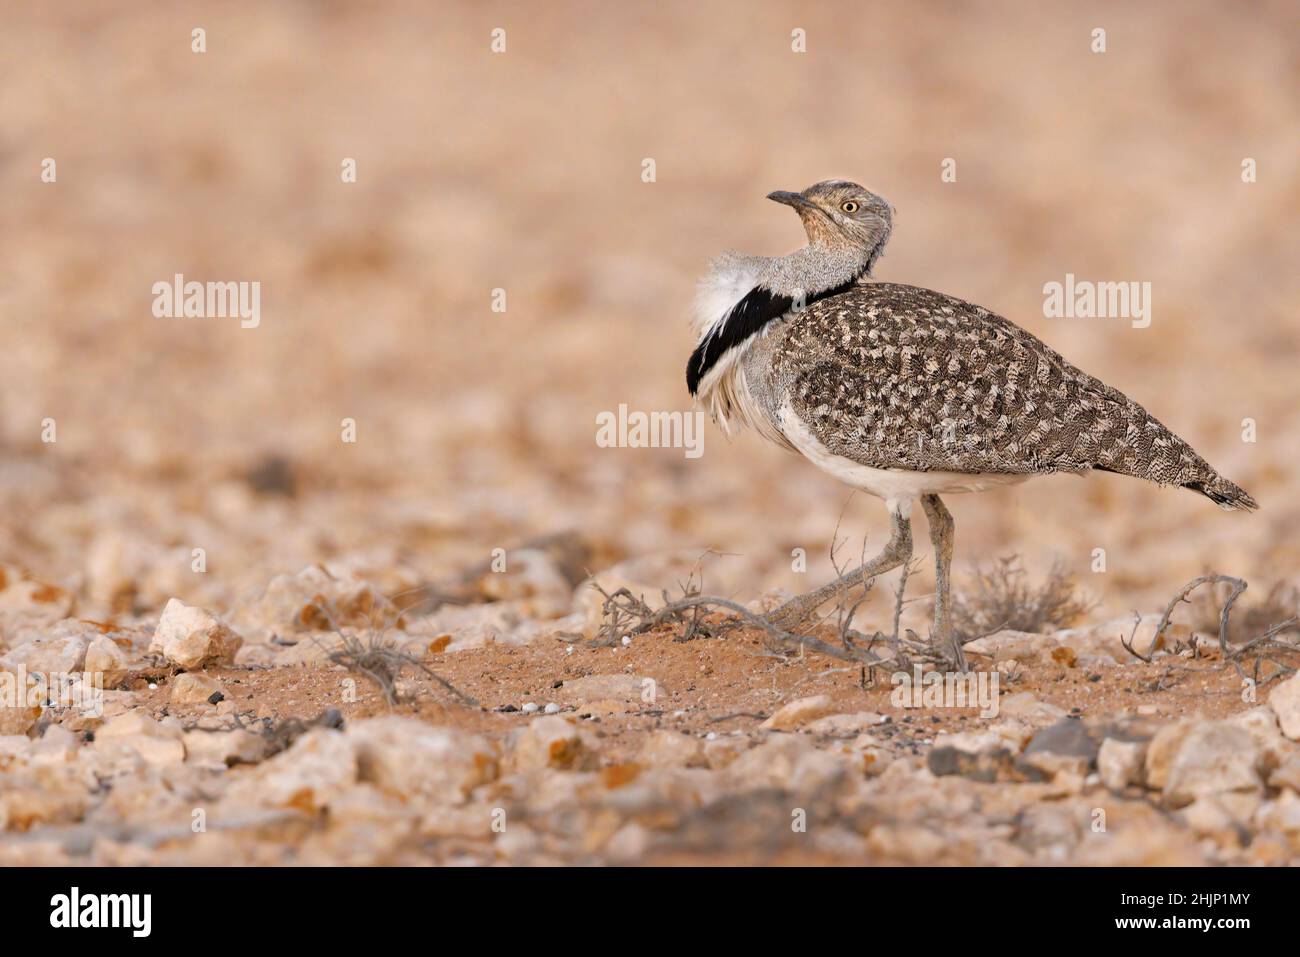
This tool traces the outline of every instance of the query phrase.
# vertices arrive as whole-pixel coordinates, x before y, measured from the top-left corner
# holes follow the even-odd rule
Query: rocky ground
[[[1297,853],[1295,683],[1274,660],[1221,660],[1214,602],[1181,607],[1156,649],[1156,619],[1183,583],[1210,568],[1251,582],[1232,614],[1231,653],[1294,612],[1300,545],[1299,275],[1293,250],[1300,191],[1295,3],[1260,2],[1248,16],[1213,0],[1160,4],[817,4],[666,0],[636,10],[588,3],[101,2],[8,4],[0,47],[0,277],[0,691],[0,860],[7,863],[480,862],[1138,863],[1295,861]],[[832,557],[883,544],[885,513],[792,455],[702,423],[703,448],[601,446],[597,423],[615,412],[687,412],[688,316],[696,279],[723,249],[781,255],[804,241],[797,218],[762,197],[836,175],[856,179],[897,205],[896,227],[876,278],[937,289],[995,310],[1145,406],[1260,502],[1258,514],[1225,514],[1202,498],[1113,475],[1055,476],[946,502],[956,517],[955,591],[979,612],[978,568],[1017,554],[1036,589],[1056,562],[1082,602],[1069,614],[1018,615],[1033,599],[985,612],[973,634],[1018,619],[968,647],[974,667],[999,678],[999,709],[895,706],[888,668],[775,651],[752,627],[687,641],[678,622],[601,645],[603,601],[587,579],[659,602],[689,580],[751,608],[830,579]],[[260,282],[260,322],[154,316],[152,286],[180,274],[199,282]],[[1066,278],[1152,284],[1151,323],[1046,316],[1043,287]],[[922,521],[901,628],[925,637],[933,579]],[[858,628],[891,630],[891,582],[858,609]],[[84,672],[103,675],[103,714],[69,677]]]
[[[397,864],[436,863],[1279,864],[1300,862],[1300,677],[1278,678],[1255,690],[1210,641],[1177,624],[1155,640],[1159,614],[1037,633],[1002,630],[965,646],[977,672],[998,677],[995,707],[897,699],[888,664],[871,669],[810,654],[775,653],[754,628],[683,641],[680,628],[662,627],[613,644],[600,641],[604,603],[588,581],[573,587],[551,551],[537,549],[510,571],[463,579],[460,604],[402,610],[370,582],[318,565],[279,579],[224,618],[172,599],[158,616],[78,619],[74,595],[6,568],[0,600],[7,643],[0,666],[38,690],[46,676],[76,675],[106,688],[98,698],[75,680],[0,711],[0,857],[5,863],[170,864]],[[607,590],[627,577],[617,566],[596,577]],[[494,575],[503,597],[492,601],[481,586]]]

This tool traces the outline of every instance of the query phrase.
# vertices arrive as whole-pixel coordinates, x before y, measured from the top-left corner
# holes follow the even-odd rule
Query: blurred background
[[[885,538],[884,509],[747,433],[730,443],[710,424],[700,459],[676,449],[605,449],[595,443],[598,413],[686,409],[687,306],[708,259],[728,247],[772,256],[803,244],[797,217],[762,197],[834,176],[859,180],[897,205],[897,228],[876,277],[939,289],[1003,314],[1144,405],[1262,503],[1258,515],[1225,514],[1204,498],[1111,475],[1053,477],[979,496],[953,496],[959,574],[973,563],[1019,552],[1032,570],[1058,559],[1106,609],[1155,608],[1202,569],[1293,582],[1300,563],[1297,415],[1300,9],[1292,3],[1057,4],[662,2],[651,5],[397,2],[49,3],[8,0],[0,41],[0,560],[76,591],[83,614],[146,613],[174,594],[219,609],[279,574],[327,560],[396,592],[545,534],[573,531],[590,547],[589,563],[718,550],[712,583],[744,597],[821,582],[837,520],[852,549]],[[1151,282],[1153,323],[1043,318],[1043,285],[1069,273],[1086,280]],[[261,282],[261,323],[153,317],[151,285],[179,273],[188,280]],[[191,548],[206,549],[208,573],[191,573]],[[791,572],[793,548],[807,549],[807,575]],[[57,183],[41,182],[44,158],[57,160]],[[356,420],[357,442],[340,441],[342,419]],[[1243,159],[1256,160],[1259,181],[1242,183]],[[791,52],[793,29],[806,30],[807,53]],[[343,159],[356,159],[357,182],[341,182]],[[193,28],[206,30],[206,53],[191,52]],[[956,160],[957,182],[940,181],[944,158]],[[491,52],[491,30],[505,29],[506,52]],[[492,290],[506,289],[506,312],[492,312]],[[1106,29],[1106,53],[1091,52],[1096,27]],[[56,421],[57,442],[41,442],[44,419]],[[1095,548],[1106,549],[1106,573],[1092,572]],[[1257,442],[1242,441],[1243,419],[1257,423]],[[656,181],[641,181],[643,159],[655,159]]]

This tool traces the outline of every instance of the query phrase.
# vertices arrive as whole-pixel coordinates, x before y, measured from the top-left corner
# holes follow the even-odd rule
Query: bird
[[[940,495],[982,491],[1049,474],[1104,471],[1193,490],[1229,510],[1255,510],[1258,504],[1247,492],[1218,473],[1193,448],[1128,396],[1079,369],[1031,333],[981,306],[927,288],[873,280],[872,272],[892,234],[895,208],[883,198],[852,181],[833,178],[799,192],[775,191],[766,198],[792,208],[802,220],[808,244],[786,256],[766,257],[728,252],[714,260],[698,288],[691,310],[697,342],[686,367],[687,389],[728,437],[747,428],[850,486],[883,500],[890,518],[890,540],[879,555],[821,588],[788,600],[769,614],[769,621],[791,625],[807,620],[818,607],[844,589],[911,562],[913,548],[911,518],[917,502],[926,516],[935,559],[936,591],[930,640],[963,672],[968,667],[951,618],[951,569],[956,525]]]

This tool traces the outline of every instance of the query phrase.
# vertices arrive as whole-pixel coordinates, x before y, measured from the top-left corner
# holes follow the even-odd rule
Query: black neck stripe
[[[686,372],[688,388],[692,397],[696,394],[701,381],[728,350],[743,343],[759,332],[769,323],[787,314],[794,306],[794,298],[772,292],[757,285],[730,309],[720,333],[707,335],[689,358]],[[858,275],[839,285],[809,296],[805,299],[805,307],[819,301],[845,292],[857,282]]]

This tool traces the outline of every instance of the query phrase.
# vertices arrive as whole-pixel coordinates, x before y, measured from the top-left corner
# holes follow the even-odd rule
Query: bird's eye
[[[841,205],[841,209],[846,213],[853,214],[859,209],[859,203],[852,201],[846,201]]]

